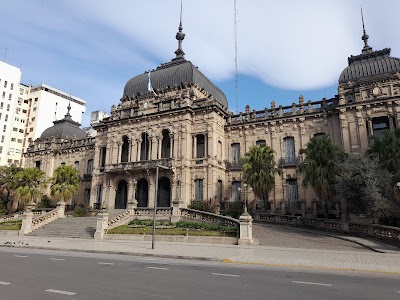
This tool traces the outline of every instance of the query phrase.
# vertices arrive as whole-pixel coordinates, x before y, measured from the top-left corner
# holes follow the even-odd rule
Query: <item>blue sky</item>
[[[87,111],[83,118],[83,125],[88,126],[91,111],[101,109],[109,112],[112,104],[118,104],[125,84],[131,78],[172,59],[177,46],[175,36],[179,21],[180,0],[116,0],[112,1],[98,0],[57,0],[17,0],[3,2],[0,14],[0,60],[22,68],[22,83],[34,85],[44,83],[86,100]],[[278,104],[287,105],[298,101],[299,95],[304,95],[306,101],[333,97],[337,91],[337,81],[341,72],[347,65],[347,56],[360,54],[363,47],[359,0],[270,0],[237,0],[238,16],[238,55],[239,85],[238,108],[242,112],[248,103],[252,109],[262,109],[270,106],[272,99]],[[183,46],[187,59],[191,61],[227,95],[230,111],[236,112],[235,89],[234,77],[235,73],[234,52],[233,0],[183,0],[183,30],[186,35]],[[400,17],[400,0],[364,0],[362,3],[370,45],[376,50],[392,47],[392,56],[400,57]]]

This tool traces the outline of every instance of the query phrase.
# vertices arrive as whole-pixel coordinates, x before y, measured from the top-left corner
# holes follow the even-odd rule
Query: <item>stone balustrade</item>
[[[240,221],[236,219],[229,217],[215,214],[207,212],[197,210],[186,208],[181,208],[181,217],[184,218],[197,220],[208,223],[223,226],[229,226],[233,227],[238,228]]]
[[[375,224],[346,223],[334,220],[325,219],[307,218],[296,216],[274,216],[263,213],[259,213],[255,219],[256,221],[276,223],[312,227],[319,229],[323,229],[341,231],[357,235],[365,235],[370,236],[399,245],[400,245],[400,228]]]
[[[59,209],[57,208],[54,209],[44,214],[40,213],[42,212],[37,212],[39,216],[33,218],[32,223],[32,231],[33,231],[59,218]],[[36,211],[34,214],[35,215]]]
[[[154,169],[158,166],[156,165],[161,165],[169,168],[172,167],[172,159],[170,158],[165,158],[167,159],[149,160],[140,161],[128,162],[124,162],[113,164],[109,164],[105,165],[105,171],[108,172],[115,172],[126,171],[148,169]]]

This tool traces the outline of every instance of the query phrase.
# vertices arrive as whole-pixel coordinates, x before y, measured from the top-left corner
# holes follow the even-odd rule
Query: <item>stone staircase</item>
[[[31,236],[56,237],[71,238],[93,239],[96,229],[97,221],[97,217],[68,217],[64,218],[58,219],[36,230],[29,234]]]

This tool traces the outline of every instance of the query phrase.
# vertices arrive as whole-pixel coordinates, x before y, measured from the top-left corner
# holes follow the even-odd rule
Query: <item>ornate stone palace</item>
[[[248,105],[243,113],[234,114],[228,110],[228,102],[223,92],[217,87],[190,62],[185,59],[182,44],[184,36],[181,23],[176,38],[179,44],[175,58],[151,71],[134,77],[127,82],[119,104],[111,107],[111,116],[105,119],[94,127],[97,132],[96,138],[88,138],[67,113],[64,119],[54,122],[54,126],[43,132],[42,136],[31,144],[25,155],[25,167],[38,167],[45,171],[47,178],[51,176],[55,168],[63,164],[73,165],[81,171],[82,184],[74,203],[98,208],[102,204],[110,208],[125,208],[130,205],[142,207],[154,207],[157,165],[161,165],[158,180],[158,207],[171,207],[173,201],[178,201],[183,208],[195,200],[210,200],[222,203],[239,201],[246,197],[249,203],[281,214],[318,214],[318,200],[312,190],[304,188],[301,184],[302,179],[296,170],[302,158],[298,153],[312,137],[326,134],[346,153],[366,151],[371,135],[400,126],[400,60],[390,56],[390,49],[375,51],[368,45],[368,36],[363,32],[364,46],[360,55],[348,57],[348,64],[339,77],[338,94],[335,98],[313,102],[300,96],[299,101],[289,106],[277,105],[273,100],[270,107],[263,110],[251,110]],[[266,144],[272,147],[276,153],[277,164],[283,169],[282,175],[276,175],[276,184],[269,196],[269,203],[262,203],[242,181],[242,172],[239,158],[255,144]],[[337,202],[330,210],[336,214],[340,208]]]

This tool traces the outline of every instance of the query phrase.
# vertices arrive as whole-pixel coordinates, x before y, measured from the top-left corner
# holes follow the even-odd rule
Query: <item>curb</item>
[[[138,253],[119,251],[94,250],[72,249],[66,249],[46,247],[34,246],[28,246],[6,245],[0,245],[0,247],[5,248],[31,249],[45,250],[58,251],[67,251],[74,252],[89,253],[108,254],[112,254],[132,256],[149,257],[154,257],[167,258],[187,260],[209,261],[216,262],[222,262],[222,259],[202,257],[196,257],[180,255],[153,254],[151,253]]]

